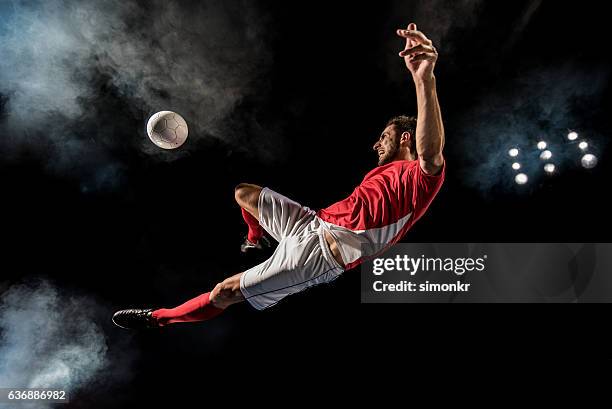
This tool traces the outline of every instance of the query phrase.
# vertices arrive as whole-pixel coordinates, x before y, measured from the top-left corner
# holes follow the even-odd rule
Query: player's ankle
[[[152,312],[151,317],[157,324],[157,325],[161,327],[166,325],[168,324],[167,319],[163,319],[164,313],[168,313],[168,309],[157,309]]]
[[[262,236],[254,236],[250,234],[247,237],[248,242],[253,245],[257,245],[260,240]]]

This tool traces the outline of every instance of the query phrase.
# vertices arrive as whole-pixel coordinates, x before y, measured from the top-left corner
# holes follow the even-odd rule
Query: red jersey
[[[421,168],[418,160],[409,161],[401,160],[377,167],[368,173],[349,197],[317,212],[317,216],[323,220],[336,240],[347,270],[360,264],[365,257],[376,255],[398,241],[425,212],[440,189],[445,177],[445,165],[438,175],[428,175]]]

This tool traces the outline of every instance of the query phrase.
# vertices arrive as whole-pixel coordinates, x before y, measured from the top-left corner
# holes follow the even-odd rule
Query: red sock
[[[263,235],[264,232],[263,229],[256,218],[244,209],[241,209],[243,218],[248,226],[248,232],[247,239],[252,243],[256,244]]]
[[[157,320],[161,326],[173,323],[182,322],[195,322],[208,320],[215,317],[220,314],[223,310],[212,305],[209,300],[210,292],[202,294],[172,309],[159,309],[152,312],[152,316]]]

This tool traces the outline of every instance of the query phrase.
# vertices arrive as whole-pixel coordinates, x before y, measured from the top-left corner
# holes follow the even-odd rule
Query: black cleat
[[[129,329],[137,329],[156,328],[160,327],[156,319],[152,317],[153,309],[127,309],[118,311],[113,315],[112,320],[114,324],[122,328]]]
[[[242,245],[241,243],[241,252],[245,253],[253,249],[257,249],[260,250],[271,247],[271,244],[268,238],[265,235],[261,237],[257,243],[253,243],[251,241],[250,242],[246,236]]]

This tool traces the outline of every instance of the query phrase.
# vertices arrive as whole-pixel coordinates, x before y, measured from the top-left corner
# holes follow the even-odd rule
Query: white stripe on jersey
[[[374,255],[385,249],[399,234],[411,218],[412,213],[407,214],[396,222],[382,227],[363,230],[351,230],[328,222],[324,222],[336,240],[344,263],[348,265],[360,259],[360,258]]]

